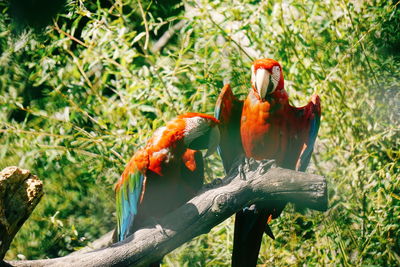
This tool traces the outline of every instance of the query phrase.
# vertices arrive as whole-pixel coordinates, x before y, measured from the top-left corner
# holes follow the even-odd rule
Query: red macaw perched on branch
[[[216,149],[219,143],[220,134],[217,125],[219,121],[209,115],[197,113],[188,113],[179,116],[154,132],[153,137],[149,140],[144,148],[136,152],[129,162],[116,185],[117,235],[118,242],[123,240],[137,230],[145,225],[149,219],[158,219],[180,206],[193,197],[202,186],[204,177],[203,156],[199,150],[208,149],[206,156],[212,154]]]
[[[319,128],[321,112],[319,95],[313,95],[310,102],[306,106],[298,108],[289,105],[288,95],[284,88],[284,81],[282,69],[279,63],[272,59],[261,59],[255,61],[252,66],[251,88],[245,102],[238,100],[233,94],[229,85],[224,87],[219,97],[216,108],[216,116],[220,121],[221,142],[219,149],[226,171],[228,172],[235,157],[243,151],[247,158],[264,159],[275,159],[277,165],[286,168],[304,171],[309,163]],[[263,234],[265,232],[274,238],[268,224],[271,219],[279,216],[286,203],[273,202],[266,206],[254,205],[236,213],[234,236],[234,243],[232,259],[232,266],[256,266],[259,251]]]

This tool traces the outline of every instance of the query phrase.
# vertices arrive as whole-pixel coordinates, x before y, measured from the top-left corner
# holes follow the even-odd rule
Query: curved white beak
[[[270,74],[267,70],[263,69],[258,69],[255,75],[255,85],[257,92],[258,90],[259,95],[261,98],[265,98],[269,84],[270,80]]]

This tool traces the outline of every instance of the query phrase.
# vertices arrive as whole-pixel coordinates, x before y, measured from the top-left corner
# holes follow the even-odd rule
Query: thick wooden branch
[[[103,249],[52,259],[28,261],[14,261],[8,263],[15,266],[142,266],[155,261],[182,244],[201,234],[209,232],[215,226],[226,219],[237,211],[252,203],[266,203],[272,200],[278,200],[295,202],[311,208],[323,211],[327,209],[327,192],[326,181],[322,176],[273,167],[271,161],[265,161],[259,162],[251,160],[237,167],[225,178],[211,188],[207,188],[197,196],[183,206],[166,216],[158,222],[136,232],[127,239]]]
[[[107,247],[113,244],[113,238],[115,229],[108,232],[99,238],[90,243],[86,246],[76,251],[69,254],[70,255],[76,255],[103,248]]]
[[[43,194],[43,186],[41,181],[27,170],[23,170],[16,167],[8,167],[0,172],[0,264],[8,249],[15,235],[36,206],[39,202]]]

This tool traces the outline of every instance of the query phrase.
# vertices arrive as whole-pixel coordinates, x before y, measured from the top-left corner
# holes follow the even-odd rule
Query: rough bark
[[[116,230],[113,230],[108,232],[99,238],[90,243],[86,246],[68,255],[76,255],[99,249],[104,248],[113,244],[113,239],[114,231]]]
[[[0,261],[4,258],[5,254],[9,247],[15,235],[36,206],[39,202],[43,194],[43,185],[41,181],[27,170],[20,169],[17,167],[8,167],[0,172]]]
[[[13,266],[138,266],[142,266],[155,261],[182,244],[201,234],[209,232],[215,226],[226,219],[240,209],[252,203],[265,203],[272,200],[278,200],[294,202],[314,209],[323,211],[327,209],[327,187],[324,177],[317,175],[273,167],[271,161],[264,161],[260,162],[249,160],[233,170],[224,180],[218,180],[212,187],[208,186],[194,198],[184,205],[157,222],[136,232],[124,241],[114,244],[109,247],[88,252],[52,259],[28,261],[18,261],[8,262]]]

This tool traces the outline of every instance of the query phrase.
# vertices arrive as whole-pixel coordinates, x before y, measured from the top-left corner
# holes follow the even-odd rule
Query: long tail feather
[[[117,223],[118,237],[118,241],[124,240],[127,236],[131,234],[130,229],[133,224],[135,216],[137,213],[137,207],[139,200],[140,195],[142,191],[144,176],[137,171],[129,174],[128,175],[116,192],[117,210]]]
[[[257,213],[253,210],[245,210],[237,213],[236,215],[234,233],[234,244],[232,256],[232,267],[251,266],[256,266],[262,238],[266,225],[268,214],[264,212]]]
[[[269,225],[267,224],[266,224],[264,232],[270,237],[274,240],[275,240],[275,237]]]

